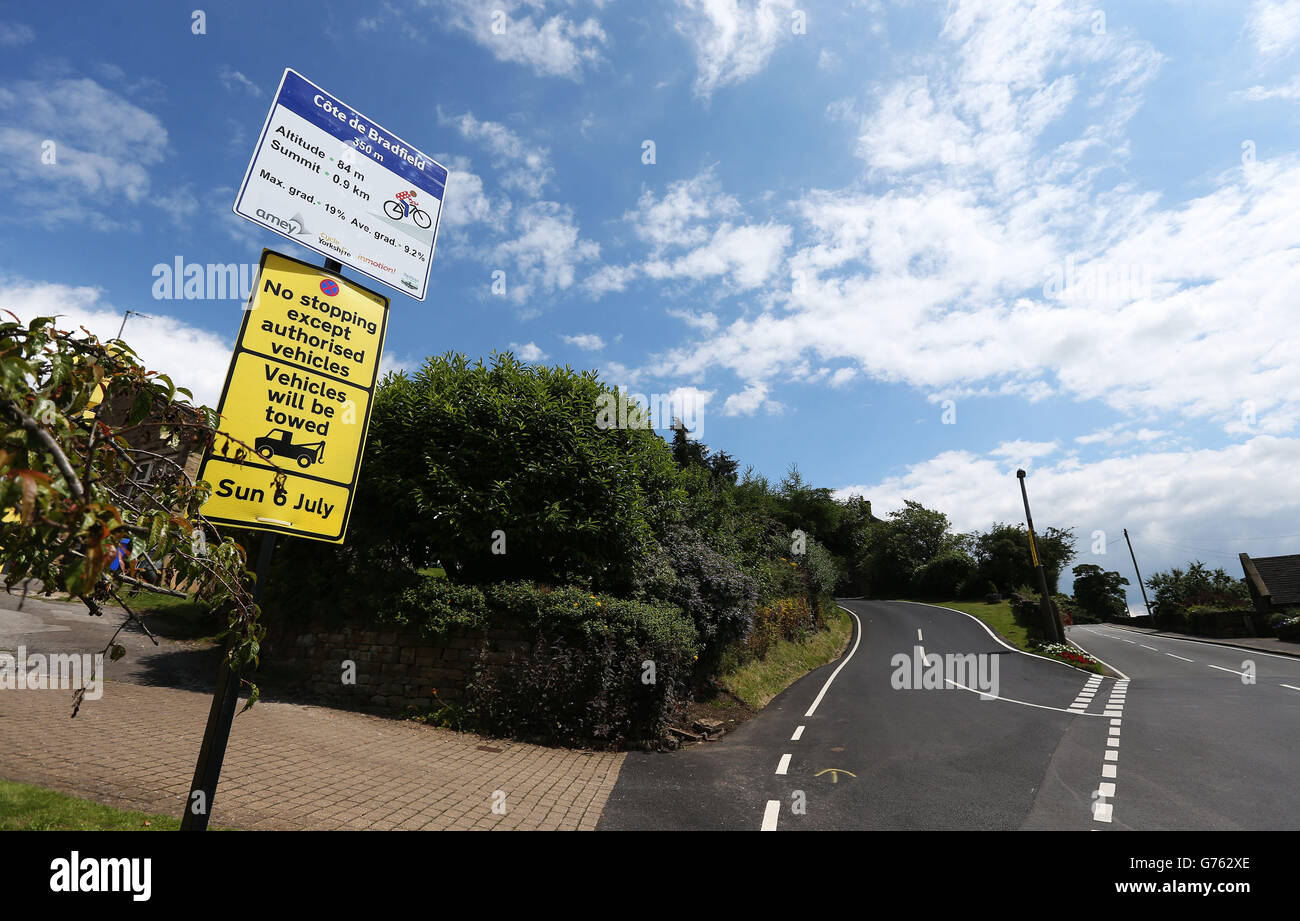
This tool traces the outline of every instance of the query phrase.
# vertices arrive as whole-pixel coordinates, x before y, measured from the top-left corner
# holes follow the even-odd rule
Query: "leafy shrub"
[[[1273,628],[1275,635],[1282,640],[1292,642],[1300,642],[1300,616],[1292,616],[1281,621]]]
[[[806,596],[801,594],[764,603],[756,610],[750,629],[741,645],[743,657],[762,658],[774,644],[781,640],[797,642],[805,638],[816,627],[816,615]]]
[[[428,576],[414,586],[405,590],[393,605],[381,613],[381,620],[403,625],[414,625],[428,638],[440,638],[450,629],[478,630],[485,628],[490,622],[490,611],[484,592],[476,586],[454,583],[443,577]]]
[[[725,646],[742,638],[747,630],[759,596],[759,583],[742,568],[738,562],[712,548],[699,533],[690,529],[679,529],[669,535],[661,544],[668,568],[651,588],[651,594],[680,608],[693,620],[703,650],[702,657],[712,664]]]
[[[686,647],[638,644],[631,635],[607,624],[570,640],[540,636],[528,654],[497,666],[482,657],[467,688],[463,714],[468,724],[485,733],[560,744],[615,743],[629,739],[654,739],[662,736],[669,717],[687,690],[694,658]],[[654,681],[646,681],[646,662],[653,663]]]
[[[912,588],[922,596],[934,598],[951,598],[958,596],[958,586],[966,583],[972,579],[976,571],[977,563],[970,555],[956,548],[950,548],[940,552],[917,568],[912,575]]]
[[[1015,623],[1025,629],[1029,640],[1036,642],[1041,642],[1047,639],[1046,627],[1039,596],[1016,593],[1011,596],[1011,610]]]

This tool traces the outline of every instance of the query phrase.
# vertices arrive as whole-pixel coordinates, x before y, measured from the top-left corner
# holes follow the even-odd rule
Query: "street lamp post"
[[[1047,636],[1055,642],[1063,642],[1064,632],[1055,615],[1052,606],[1044,568],[1037,553],[1035,536],[1025,483],[1026,471],[1018,468],[1016,475],[1020,484],[1027,522],[1031,559],[1037,573],[1041,595],[1041,605],[1047,628]]]

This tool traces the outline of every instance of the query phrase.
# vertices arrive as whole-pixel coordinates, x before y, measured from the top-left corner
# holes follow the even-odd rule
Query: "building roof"
[[[1250,558],[1262,581],[1273,605],[1285,605],[1300,604],[1300,554],[1282,556]]]

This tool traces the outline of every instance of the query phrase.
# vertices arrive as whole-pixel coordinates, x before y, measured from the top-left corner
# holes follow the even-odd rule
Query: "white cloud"
[[[495,246],[493,252],[496,259],[513,267],[507,284],[507,296],[516,303],[522,305],[535,295],[567,289],[573,284],[577,266],[599,258],[600,249],[598,243],[580,238],[579,229],[570,209],[557,203],[544,201],[531,204],[517,214],[515,225],[516,236]]]
[[[1036,401],[1056,392],[1080,401],[1097,400],[1124,414],[1172,414],[1215,421],[1229,432],[1283,434],[1300,422],[1300,365],[1286,358],[1300,348],[1289,292],[1300,289],[1300,158],[1277,156],[1209,177],[1198,197],[1171,203],[1119,176],[1128,148],[1122,132],[1161,58],[1148,44],[1117,30],[1092,36],[1088,7],[1072,2],[1036,7],[1010,2],[998,5],[954,3],[943,28],[945,44],[918,64],[928,78],[903,78],[877,93],[882,122],[902,124],[898,137],[878,137],[864,151],[869,173],[888,174],[888,184],[809,191],[795,206],[801,224],[798,248],[787,254],[793,290],[769,284],[768,295],[706,339],[673,349],[663,357],[663,371],[699,374],[718,366],[752,382],[791,377],[802,364],[850,363],[877,380],[907,384],[932,395],[1017,395]],[[1057,297],[1045,283],[1068,266],[1118,270],[1148,281],[1118,295]],[[938,137],[953,140],[948,158],[934,153]],[[661,260],[684,275],[691,260]],[[930,139],[913,146],[910,134]]]
[[[549,163],[549,149],[523,140],[520,136],[502,124],[477,120],[471,111],[457,117],[448,117],[439,112],[440,123],[453,125],[468,140],[481,144],[492,154],[494,165],[504,170],[502,184],[533,198],[538,197],[555,172]]]
[[[219,77],[224,87],[229,91],[240,91],[247,92],[255,98],[259,98],[263,95],[261,88],[239,71],[235,70],[228,65],[224,65],[219,72]]]
[[[456,29],[490,52],[499,60],[525,65],[540,75],[564,77],[579,80],[587,70],[596,67],[603,59],[603,49],[608,43],[608,38],[599,21],[591,16],[581,19],[548,9],[552,6],[574,6],[574,3],[549,4],[540,0],[496,0],[492,3],[483,3],[478,0],[422,0],[419,6],[429,8],[431,21],[444,28]]]
[[[784,408],[781,403],[768,400],[769,386],[763,381],[749,381],[742,391],[728,396],[723,405],[723,414],[729,416],[751,416],[761,409],[770,414],[779,414]]]
[[[1002,443],[988,453],[992,456],[1021,465],[1040,457],[1044,457],[1053,453],[1060,447],[1056,441],[1046,442],[1032,442],[1024,440],[1016,440]]]
[[[144,312],[151,318],[131,317],[122,337],[138,353],[140,361],[149,369],[167,373],[176,385],[191,390],[197,403],[216,407],[230,362],[232,345],[216,334],[162,313],[157,306],[148,306]],[[74,331],[83,326],[103,341],[115,337],[122,323],[123,311],[105,301],[101,290],[93,287],[31,281],[12,278],[0,278],[0,308],[11,310],[25,323],[37,316],[60,315],[59,327]],[[238,309],[237,302],[228,302],[232,309]]]
[[[605,348],[605,342],[599,335],[593,334],[579,334],[575,335],[563,335],[563,341],[567,344],[572,345],[580,349],[591,351],[597,351]]]
[[[509,344],[511,349],[521,361],[532,363],[540,362],[546,359],[548,355],[534,342],[530,341],[523,344],[512,342]]]
[[[1255,85],[1235,95],[1250,101],[1265,101],[1271,99],[1300,100],[1300,75],[1284,84],[1271,86]]]
[[[0,47],[15,47],[35,41],[36,34],[32,28],[20,23],[0,21]]]
[[[737,199],[722,193],[711,167],[692,178],[671,183],[662,197],[644,189],[636,210],[625,213],[624,220],[631,224],[635,235],[650,246],[645,260],[621,266],[604,266],[585,281],[585,289],[594,296],[624,289],[638,275],[660,281],[680,280],[695,283],[716,279],[725,280],[724,293],[752,290],[768,281],[778,270],[793,236],[789,226],[771,221],[762,224],[746,223]]]
[[[780,43],[794,36],[793,18],[796,8],[795,0],[677,0],[683,14],[676,24],[678,31],[692,42],[696,54],[697,72],[694,89],[697,95],[707,98],[720,87],[742,82],[762,71]]]
[[[1277,57],[1290,52],[1300,38],[1300,0],[1256,0],[1249,13],[1246,29],[1260,54],[1270,58]]]
[[[441,221],[447,227],[464,228],[481,224],[500,231],[505,229],[507,219],[512,209],[510,199],[503,197],[492,199],[487,196],[482,177],[474,171],[470,161],[464,157],[442,154],[436,158],[448,168],[449,174]]]
[[[6,210],[46,226],[81,222],[104,230],[119,226],[122,220],[113,210],[114,205],[144,201],[150,190],[149,168],[164,159],[169,135],[158,118],[86,77],[54,80],[13,81],[0,86],[0,187],[7,190],[16,206]],[[46,149],[53,151],[54,163],[42,162]]]

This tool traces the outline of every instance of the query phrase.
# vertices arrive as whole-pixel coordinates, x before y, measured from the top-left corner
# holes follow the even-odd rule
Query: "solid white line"
[[[1241,671],[1217,666],[1207,663],[1208,667],[1240,676],[1247,673]]]
[[[782,755],[775,772],[778,775],[783,775],[787,774],[789,765],[791,760],[792,755],[787,753]]]
[[[805,728],[802,724],[795,729],[795,730],[791,738],[792,741],[799,741]]]
[[[764,815],[762,820],[761,831],[773,831],[777,829],[777,823],[780,807],[780,800],[767,800],[765,808]]]
[[[1195,660],[1190,659],[1168,653],[1165,653],[1167,656],[1187,662],[1194,662]]]
[[[862,629],[860,620],[856,614],[840,605],[840,607],[852,616],[857,625],[857,635],[852,649],[842,662],[828,678],[810,707],[804,715],[808,718],[812,716],[833,682],[840,672],[848,663],[856,652],[861,641]]]
[[[1036,708],[1093,717],[1102,715],[1087,713],[1081,710],[1052,707],[986,693],[966,686],[946,678],[946,683],[958,688],[980,695],[983,699],[999,700]]]
[[[1293,686],[1288,684],[1281,684],[1280,686],[1293,690],[1300,691],[1300,687]]]
[[[921,628],[918,628],[917,632],[918,636],[917,635],[918,642],[924,641],[923,640],[922,632]]]

